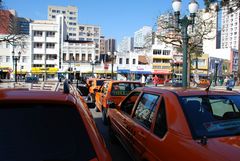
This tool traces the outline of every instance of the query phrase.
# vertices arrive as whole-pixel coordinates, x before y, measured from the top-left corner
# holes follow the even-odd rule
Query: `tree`
[[[220,8],[225,7],[227,8],[229,13],[235,12],[236,11],[240,9],[240,1],[238,0],[204,0],[204,1],[206,8],[206,9],[210,9],[210,5],[213,3],[218,3]]]
[[[217,33],[213,31],[216,29],[216,21],[217,15],[215,11],[210,11],[208,12],[204,11],[200,11],[195,19],[195,23],[194,26],[189,26],[188,33],[189,37],[188,52],[188,82],[190,82],[191,62],[191,57],[197,58],[203,54],[203,50],[202,49],[204,40],[210,40],[215,38]],[[156,36],[159,41],[173,46],[177,51],[182,52],[182,44],[183,46],[182,38],[182,34],[180,29],[176,27],[175,28],[175,23],[174,16],[170,13],[170,17],[172,15],[172,21],[168,20],[170,19],[161,18],[161,16],[158,20],[158,31],[156,32]]]

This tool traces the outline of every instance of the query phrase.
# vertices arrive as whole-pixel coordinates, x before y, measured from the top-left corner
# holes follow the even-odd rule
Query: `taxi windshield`
[[[240,95],[234,96],[212,95],[206,96],[201,96],[179,97],[182,104],[184,112],[187,118],[194,139],[205,137],[215,137],[240,135]]]
[[[128,82],[125,82],[121,83],[114,83],[112,86],[111,95],[114,96],[125,96],[129,94],[132,90],[138,87],[139,87],[143,86],[139,83],[132,83]]]

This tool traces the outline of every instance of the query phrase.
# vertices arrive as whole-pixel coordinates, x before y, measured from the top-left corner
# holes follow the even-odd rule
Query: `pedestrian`
[[[157,75],[156,74],[153,78],[153,82],[156,87],[159,81],[159,79]]]

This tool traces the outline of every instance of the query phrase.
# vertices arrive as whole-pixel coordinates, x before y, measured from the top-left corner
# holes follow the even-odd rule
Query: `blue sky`
[[[15,9],[17,12],[19,17],[25,17],[30,18],[34,20],[42,20],[47,19],[47,11],[48,5],[57,5],[62,6],[73,5],[78,7],[79,13],[79,23],[84,24],[90,24],[99,25],[102,30],[102,34],[107,38],[116,38],[118,43],[125,36],[133,36],[135,31],[146,25],[153,27],[156,22],[157,17],[161,14],[171,10],[171,6],[172,0],[3,0],[6,8],[11,9]],[[191,0],[183,0],[182,13],[187,13],[188,4]],[[198,0],[201,8],[203,7],[203,0]]]

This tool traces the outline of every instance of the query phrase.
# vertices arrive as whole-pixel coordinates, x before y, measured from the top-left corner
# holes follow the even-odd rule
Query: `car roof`
[[[117,83],[136,83],[143,84],[141,82],[137,81],[123,80],[111,80],[108,82]]]
[[[12,100],[21,101],[25,101],[29,100],[33,102],[43,101],[64,103],[69,102],[74,102],[74,96],[69,96],[70,90],[74,87],[70,87],[70,85],[64,86],[69,83],[68,82],[60,83],[55,83],[51,82],[51,83],[47,82],[44,82],[35,84],[29,83],[1,83],[0,86],[0,101],[7,101]]]
[[[202,95],[240,95],[240,93],[236,91],[232,91],[214,90],[210,88],[210,90],[208,91],[205,90],[205,88],[192,88],[174,87],[140,87],[135,90],[147,92],[160,93],[169,93],[169,92],[173,93],[178,96],[185,96]]]

